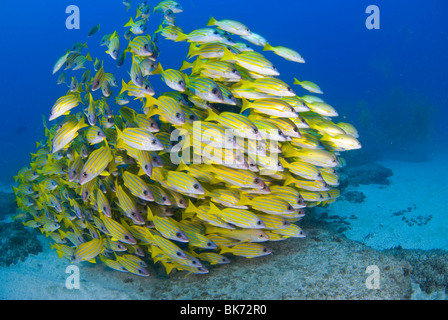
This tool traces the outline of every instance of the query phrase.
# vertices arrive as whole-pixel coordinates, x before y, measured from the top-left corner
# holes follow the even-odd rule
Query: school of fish
[[[57,83],[68,85],[68,91],[56,100],[44,122],[46,140],[37,141],[37,151],[31,154],[31,164],[17,172],[14,190],[19,211],[15,217],[31,228],[37,228],[50,239],[52,249],[73,263],[102,261],[108,268],[148,277],[152,271],[149,262],[160,263],[168,274],[174,269],[196,274],[208,273],[210,266],[229,263],[232,255],[250,258],[271,254],[268,243],[306,235],[297,223],[304,217],[306,207],[329,204],[339,197],[337,169],[346,165],[340,152],[361,148],[357,130],[349,123],[335,121],[338,111],[319,96],[324,92],[312,81],[294,79],[294,88],[278,78],[280,72],[266,56],[273,52],[272,60],[285,59],[295,63],[306,63],[296,50],[281,46],[275,46],[239,21],[211,18],[205,27],[187,33],[176,24],[176,15],[184,11],[177,1],[166,0],[153,7],[144,1],[136,5],[137,14],[124,25],[126,31],[123,36],[113,30],[99,38],[100,24],[88,31],[88,39],[106,48],[104,57],[92,58],[85,43],[75,43],[54,65],[53,74],[59,72]],[[189,42],[188,55],[179,70],[164,68],[159,59],[160,51],[156,43],[170,40],[175,51],[176,42]],[[118,68],[128,68],[123,79],[103,65],[104,59],[113,59]],[[150,80],[159,77],[167,87],[167,92],[156,93]],[[148,20],[164,19],[151,36],[146,30]],[[127,11],[134,10],[130,0],[123,0]]]

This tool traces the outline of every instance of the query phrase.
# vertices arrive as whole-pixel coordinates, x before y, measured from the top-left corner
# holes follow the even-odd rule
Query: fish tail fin
[[[188,165],[187,166],[183,160],[181,160],[176,170],[177,171],[187,171],[189,170]]]
[[[233,60],[235,56],[236,55],[232,53],[229,49],[225,48],[223,49],[224,53],[222,57],[221,56],[221,61]]]
[[[252,205],[252,202],[245,194],[241,194],[240,198],[238,202],[236,204],[240,206],[245,205]]]
[[[147,218],[149,221],[153,221],[154,219],[154,215],[151,210],[149,206],[147,208]]]
[[[152,75],[157,74],[161,74],[165,71],[164,70],[160,62],[159,62],[156,69],[150,74]]]
[[[187,40],[188,36],[185,33],[179,32],[177,38],[176,37],[175,42],[181,42]]]
[[[301,82],[296,78],[294,78],[294,80],[293,84],[300,85],[301,85]]]
[[[193,57],[193,56],[197,55],[198,50],[198,46],[197,46],[193,43],[192,43],[189,48],[189,50],[187,56],[189,58]]]
[[[220,249],[221,249],[220,254],[226,253],[230,253],[232,252],[232,248],[231,247],[221,246]]]
[[[279,162],[280,160],[280,162],[284,168],[288,168],[289,164],[283,157],[280,157]]]
[[[207,26],[211,26],[216,25],[217,22],[216,19],[215,20],[212,16],[206,25]]]
[[[125,27],[129,27],[133,25],[134,23],[132,17],[130,17],[130,20],[123,26]]]
[[[208,211],[208,213],[216,215],[220,215],[221,214],[221,210],[212,202],[210,202],[210,207]]]
[[[265,43],[267,44],[263,47],[263,51],[272,51],[273,49],[273,48],[269,43]]]
[[[185,69],[193,68],[193,65],[195,64],[185,61],[183,61],[181,68],[180,67],[179,71],[187,70]]]
[[[207,121],[218,121],[219,119],[219,115],[212,110],[211,109],[207,109],[208,113],[208,115],[206,119],[204,120]]]
[[[288,173],[289,174],[285,174],[286,179],[284,183],[285,186],[292,185],[290,184],[295,184],[295,180],[296,181],[294,177],[292,175]]]
[[[141,12],[138,7],[137,10],[136,19],[137,19],[141,16]]]
[[[123,92],[128,90],[128,86],[126,82],[122,79],[122,88],[119,94],[121,95]]]
[[[251,104],[247,99],[243,98],[242,97],[242,102],[241,113],[250,108],[251,106]]]
[[[92,59],[89,52],[88,54],[87,52],[86,58],[88,61],[92,61]]]
[[[154,34],[159,33],[164,29],[163,25],[161,23],[156,30],[155,29]]]
[[[157,114],[157,108],[153,107],[158,103],[158,100],[155,98],[151,96],[147,95],[144,107],[145,110],[148,110],[148,112],[145,112],[146,116],[150,117],[151,116]]]

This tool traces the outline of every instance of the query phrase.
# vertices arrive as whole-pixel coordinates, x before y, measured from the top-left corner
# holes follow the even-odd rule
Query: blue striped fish
[[[109,201],[102,191],[100,190],[98,190],[96,196],[98,211],[106,216],[110,218],[112,215],[111,208],[109,202]]]
[[[151,209],[147,206],[147,219],[153,222],[156,230],[163,236],[168,239],[175,240],[181,242],[189,242],[189,239],[181,229],[180,229],[175,220],[169,217],[162,217],[152,213]]]
[[[118,205],[122,210],[125,214],[127,217],[131,218],[134,223],[137,224],[142,225],[146,222],[145,221],[139,212],[138,212],[135,199],[131,196],[126,193],[121,186],[116,183],[116,193],[118,201]]]
[[[139,150],[156,151],[163,150],[163,146],[161,143],[153,134],[146,130],[141,128],[127,128],[122,131],[116,127],[117,133],[117,140],[121,139],[129,146]]]
[[[108,50],[105,52],[107,53],[115,60],[116,60],[119,54],[119,37],[116,31],[114,31],[114,32],[109,39],[109,41],[108,46],[107,44]]]
[[[149,272],[136,261],[132,259],[130,255],[124,255],[122,256],[116,255],[116,261],[121,265],[128,271],[136,275],[141,276],[149,276]]]
[[[190,77],[187,82],[187,87],[192,94],[204,100],[211,102],[217,103],[221,103],[225,100],[223,100],[222,92],[219,86],[212,80],[207,78],[199,77]]]
[[[82,157],[75,152],[73,161],[70,165],[68,175],[68,181],[70,182],[79,181],[80,174],[83,166],[83,162]]]
[[[194,253],[192,250],[191,254],[196,257],[203,261],[209,262],[211,265],[226,264],[230,263],[230,260],[226,257],[217,253],[213,252],[208,252]]]
[[[217,234],[229,238],[245,242],[264,242],[269,240],[269,236],[263,230],[259,229],[227,229],[213,226],[209,225],[206,225],[206,235],[213,234]]]
[[[98,90],[101,86],[103,82],[105,79],[105,74],[102,64],[100,68],[99,68],[92,81],[91,84],[92,85],[91,90],[94,91]]]
[[[144,180],[137,175],[131,173],[127,171],[123,171],[122,177],[123,177],[124,184],[130,191],[133,195],[141,199],[148,201],[154,201],[154,197],[152,194],[151,190],[147,185]]]
[[[83,128],[88,126],[85,121],[83,116],[79,122],[75,121],[71,121],[67,122],[59,129],[57,131],[53,138],[52,144],[52,148],[51,153],[54,153],[64,148],[73,140],[78,136],[78,131]]]
[[[81,101],[80,95],[78,94],[68,94],[64,96],[63,96],[58,99],[57,100],[53,106],[50,112],[49,119],[49,121],[53,120],[61,116],[62,115],[67,114],[71,109],[76,107]]]
[[[265,225],[261,219],[258,216],[247,210],[234,208],[228,208],[220,209],[212,203],[210,203],[210,208],[208,212],[209,214],[213,214],[218,216],[225,221],[239,227],[244,228],[260,229],[265,227]]]
[[[244,205],[239,205],[237,204],[240,199],[240,195],[238,191],[234,190],[224,189],[215,189],[211,191],[207,191],[206,194],[210,199],[212,201],[220,204],[226,207],[236,208],[241,209],[248,209],[248,206]]]
[[[303,161],[295,161],[290,163],[285,160],[284,158],[280,158],[280,161],[283,165],[286,168],[291,172],[299,176],[308,180],[322,180],[322,177],[320,172],[318,168],[314,165],[310,163]]]
[[[261,244],[255,243],[242,243],[231,247],[221,247],[221,249],[220,254],[227,253],[232,253],[233,255],[240,256],[248,258],[251,258],[263,256],[271,253],[273,252]]]
[[[263,99],[259,99],[253,102],[250,102],[243,98],[243,105],[240,112],[242,112],[248,109],[253,109],[257,112],[263,114],[270,115],[275,117],[288,118],[293,118],[298,117],[298,115],[291,106],[286,102],[280,99],[272,98],[267,98]]]
[[[283,97],[284,96],[294,96],[296,95],[292,88],[280,79],[276,78],[261,78],[251,81],[243,80],[239,82],[239,86],[245,88],[252,88],[257,91],[269,94],[275,96]]]
[[[154,53],[151,49],[151,40],[149,36],[145,36],[137,36],[130,41],[129,43],[129,47],[136,55],[141,56],[150,56]]]
[[[216,30],[212,28],[201,28],[195,30],[188,34],[180,33],[179,32],[178,36],[175,41],[178,42],[187,40],[188,42],[201,43],[219,42],[219,41],[223,40],[223,36]]]
[[[183,125],[185,122],[185,116],[180,105],[178,101],[172,97],[166,96],[161,96],[157,99],[147,95],[145,106],[145,114],[149,117],[156,114],[160,115],[164,120],[174,125]]]
[[[103,141],[106,137],[105,133],[99,127],[95,126],[90,126],[85,132],[85,137],[88,143],[93,144],[97,144]]]
[[[157,204],[167,206],[171,206],[172,204],[170,199],[166,192],[159,186],[151,183],[150,184],[149,182],[148,187],[151,191],[152,194],[154,198],[154,200]]]
[[[216,121],[224,127],[232,130],[234,134],[240,137],[244,137],[250,139],[261,140],[261,136],[259,132],[257,127],[246,117],[240,114],[228,112],[221,112],[219,115],[211,110],[208,111],[208,116],[204,121]]]
[[[180,71],[173,69],[168,69],[164,70],[160,64],[158,68],[158,69],[154,70],[152,74],[160,74],[162,80],[166,85],[172,89],[180,92],[184,92],[186,89],[186,83],[187,75]]]
[[[246,69],[263,75],[270,76],[277,76],[280,74],[274,65],[261,54],[257,52],[253,51],[248,51],[242,52],[238,54],[234,54],[230,51],[228,49],[224,49],[224,54],[221,59],[223,61],[233,61],[237,64]]]
[[[96,262],[95,259],[104,249],[104,243],[101,237],[99,239],[95,239],[95,238],[90,241],[80,244],[74,252],[72,262],[77,263],[83,261],[88,261],[94,263]]]
[[[113,219],[101,214],[101,219],[104,223],[105,228],[107,229],[107,233],[112,237],[112,241],[119,241],[130,244],[136,244],[136,241],[132,234],[124,227],[119,223]]]
[[[230,168],[224,166],[204,165],[203,170],[207,172],[214,173],[215,177],[232,185],[237,187],[248,188],[262,189],[266,186],[265,182],[255,174],[248,170],[238,170]]]
[[[223,57],[224,53],[224,49],[228,47],[225,44],[221,43],[206,43],[199,46],[196,46],[193,42],[190,46],[188,53],[188,58],[195,57],[193,56],[198,56],[202,58],[219,58]]]
[[[206,194],[201,184],[193,177],[186,173],[177,171],[169,171],[162,168],[153,168],[153,178],[169,189],[176,191],[183,194],[199,194],[197,195]]]
[[[129,96],[133,96],[137,98],[144,98],[148,95],[152,96],[152,95],[156,94],[152,85],[147,79],[143,79],[143,86],[141,87],[135,85],[132,81],[132,80],[127,83],[122,79],[122,88],[119,94],[121,95],[126,91],[127,91]]]
[[[212,249],[212,250],[217,248],[217,246],[214,242],[209,239],[196,228],[195,225],[192,225],[184,220],[185,221],[180,221],[178,224],[181,230],[184,232],[188,239],[189,247],[194,248],[208,249]]]
[[[139,64],[134,56],[133,55],[132,60],[131,70],[130,74],[132,82],[138,87],[142,87],[143,85],[143,77],[141,69]]]
[[[253,209],[266,213],[271,214],[278,214],[278,215],[294,213],[295,211],[293,207],[287,202],[281,198],[276,196],[270,195],[264,195],[255,197],[251,199],[247,198],[243,193],[240,200],[237,204],[244,205],[249,205]]]
[[[113,160],[113,157],[110,148],[106,145],[92,152],[83,167],[80,174],[80,184],[82,185],[89,181],[90,181],[99,175],[103,173],[103,172],[107,167],[109,163]]]

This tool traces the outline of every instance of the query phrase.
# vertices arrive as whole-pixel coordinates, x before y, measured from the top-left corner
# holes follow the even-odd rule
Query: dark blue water
[[[205,25],[210,17],[239,20],[255,32],[264,35],[272,45],[281,45],[293,48],[304,56],[306,64],[288,62],[270,52],[265,53],[277,66],[284,81],[292,83],[293,77],[316,82],[325,92],[324,99],[338,110],[342,121],[353,123],[360,132],[364,153],[371,156],[385,155],[399,152],[423,154],[443,148],[448,137],[448,130],[446,125],[448,97],[447,61],[448,39],[446,20],[448,5],[446,1],[361,1],[357,0],[335,1],[326,0],[308,1],[288,1],[230,0],[226,1],[187,0],[180,1],[185,11],[177,16],[177,24],[188,32]],[[1,73],[0,78],[2,116],[0,120],[1,136],[0,181],[11,182],[11,177],[20,167],[29,164],[29,153],[35,151],[35,141],[43,137],[42,115],[47,116],[55,100],[68,90],[61,85],[56,85],[57,75],[51,75],[54,63],[75,41],[88,42],[89,51],[93,58],[105,59],[105,69],[112,71],[113,63],[99,43],[102,36],[115,30],[122,36],[125,30],[122,26],[128,21],[129,16],[120,0],[108,1],[59,1],[54,0],[40,1],[23,0],[3,2],[0,12]],[[165,68],[179,68],[188,48],[187,44],[162,40],[159,45],[162,51],[160,61]],[[368,30],[364,24],[368,16],[365,12],[366,6],[376,4],[381,10],[380,30]],[[80,8],[80,30],[66,30],[66,7],[73,4]],[[149,29],[153,32],[161,20],[161,16],[151,15]],[[87,40],[87,31],[99,22],[101,26],[99,33]],[[167,89],[158,80],[153,79],[157,90]],[[118,72],[123,74],[130,68],[128,61]],[[296,89],[300,95],[306,92]]]

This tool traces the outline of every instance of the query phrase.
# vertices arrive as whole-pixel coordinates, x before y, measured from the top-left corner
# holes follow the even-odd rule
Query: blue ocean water
[[[446,75],[447,65],[448,33],[445,21],[448,5],[445,1],[374,1],[286,1],[226,1],[186,0],[182,2],[184,13],[177,16],[177,23],[185,30],[193,30],[206,24],[210,17],[239,19],[274,45],[290,46],[302,54],[306,60],[306,64],[292,64],[270,53],[266,53],[276,64],[284,81],[292,82],[294,77],[317,82],[325,93],[325,100],[336,107],[340,114],[359,129],[364,152],[371,151],[376,155],[403,148],[410,152],[424,153],[441,149],[447,138],[446,112],[448,79]],[[43,2],[25,0],[20,2],[6,2],[0,11],[1,42],[4,48],[0,52],[2,67],[0,87],[2,92],[1,145],[4,156],[0,160],[0,181],[10,183],[12,174],[29,161],[29,153],[35,150],[35,141],[43,136],[42,115],[47,115],[54,102],[66,89],[56,84],[57,76],[50,74],[54,63],[76,41],[85,42],[88,30],[96,24],[101,23],[101,32],[87,41],[91,55],[104,59],[108,55],[97,44],[101,36],[116,30],[122,35],[129,16],[120,1],[47,1]],[[187,51],[187,44],[176,44],[176,50],[169,50],[172,43],[161,40],[162,60],[166,66],[178,68]],[[68,16],[65,12],[67,6],[74,4],[80,8],[80,30],[68,30],[64,24]],[[366,9],[372,3],[380,8],[380,30],[367,30],[365,23],[367,18]],[[148,28],[154,30],[160,22],[160,17],[152,17]]]
[[[401,160],[424,161],[431,157],[445,157],[448,134],[447,116],[448,94],[448,63],[446,56],[448,49],[448,29],[446,22],[448,3],[442,0],[374,1],[355,0],[335,1],[326,0],[306,1],[280,0],[276,1],[236,0],[217,1],[201,0],[182,0],[184,12],[176,15],[178,25],[187,31],[203,27],[212,16],[218,19],[232,19],[244,22],[250,29],[262,35],[273,45],[280,45],[292,48],[301,53],[307,62],[303,65],[286,61],[270,52],[265,55],[273,61],[281,74],[280,79],[292,84],[294,78],[316,82],[325,92],[323,98],[338,110],[339,120],[351,123],[358,129],[363,149],[350,152],[349,163],[376,160]],[[0,35],[2,67],[0,77],[1,99],[3,115],[0,119],[1,140],[0,183],[9,184],[13,182],[12,177],[20,168],[29,164],[30,153],[36,151],[36,141],[44,137],[42,116],[47,116],[55,100],[66,92],[67,88],[56,84],[58,74],[52,75],[54,62],[75,42],[87,42],[91,57],[105,60],[105,68],[114,64],[105,51],[107,47],[98,47],[101,37],[116,30],[121,37],[125,31],[124,25],[130,18],[120,0],[108,1],[104,0],[94,1],[79,0],[65,1],[48,0],[44,2],[25,0],[19,2],[10,1],[3,4],[0,13]],[[158,44],[161,51],[160,60],[164,67],[178,69],[188,50],[188,44],[161,40]],[[65,23],[68,16],[65,10],[71,4],[80,8],[80,30],[67,30]],[[380,29],[369,30],[366,26],[368,5],[376,5],[380,10]],[[161,21],[161,16],[151,15],[148,27],[152,34]],[[100,32],[91,38],[87,38],[87,32],[96,24],[101,24]],[[153,82],[157,92],[163,92],[167,87],[157,78]],[[129,59],[116,73],[125,77],[130,65]],[[422,184],[432,183],[424,180],[426,175],[420,175]],[[297,92],[307,93],[297,87]]]

